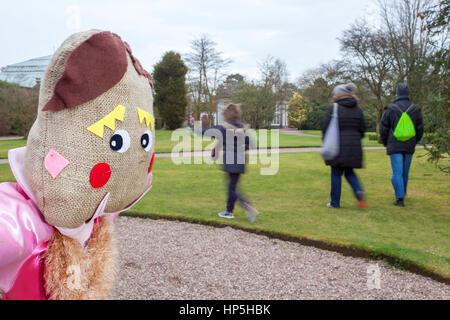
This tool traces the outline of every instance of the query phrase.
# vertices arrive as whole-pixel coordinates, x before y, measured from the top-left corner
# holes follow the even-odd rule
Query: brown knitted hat
[[[60,46],[53,56],[41,84],[37,119],[29,133],[25,162],[26,177],[34,192],[40,209],[48,223],[57,227],[76,228],[91,218],[104,197],[109,191],[110,195],[105,212],[116,212],[125,208],[140,196],[145,189],[154,151],[154,133],[153,100],[150,76],[142,67],[137,59],[133,56],[129,45],[113,33],[99,30],[91,30],[72,35]]]

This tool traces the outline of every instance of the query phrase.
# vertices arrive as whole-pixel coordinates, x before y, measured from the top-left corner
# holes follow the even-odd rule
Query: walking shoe
[[[366,193],[363,191],[359,191],[358,193],[357,191],[356,197],[358,201],[357,204],[360,208],[364,209],[368,207],[368,204],[366,198]]]
[[[247,218],[250,223],[254,223],[258,214],[258,213],[257,209],[252,206],[248,203],[244,201],[240,202],[240,203],[244,210]]]
[[[363,209],[367,208],[368,207],[368,203],[365,201],[359,201],[357,202],[357,206],[358,206]]]
[[[232,212],[224,211],[222,213],[221,211],[218,215],[223,218],[229,219],[233,219],[234,218],[234,214]]]
[[[404,200],[402,199],[397,199],[395,203],[394,201],[394,205],[397,206],[401,207],[405,207],[404,202]]]
[[[329,208],[333,208],[338,209],[338,208],[331,205],[331,203],[327,203],[326,207]]]

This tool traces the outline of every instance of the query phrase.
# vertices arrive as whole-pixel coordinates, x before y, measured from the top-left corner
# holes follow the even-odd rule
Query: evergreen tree
[[[160,62],[155,66],[153,74],[155,89],[155,93],[154,104],[158,111],[163,123],[167,128],[172,130],[180,127],[185,119],[185,109],[187,105],[187,92],[185,82],[187,68],[181,58],[180,54],[171,51],[166,53]]]
[[[433,44],[437,49],[434,55],[430,57],[431,76],[427,79],[431,85],[428,89],[426,98],[426,102],[429,107],[429,112],[424,115],[425,129],[427,133],[423,141],[428,152],[428,160],[436,164],[442,170],[446,172],[450,172],[450,167],[449,163],[450,155],[450,87],[449,83],[450,57],[449,43],[450,19],[450,0],[438,2],[428,10],[423,13],[424,19],[428,25],[421,31],[432,34]]]

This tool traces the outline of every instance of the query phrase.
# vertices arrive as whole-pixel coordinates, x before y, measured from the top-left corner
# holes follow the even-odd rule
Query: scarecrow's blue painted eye
[[[141,145],[144,149],[147,153],[148,152],[151,150],[153,142],[152,139],[152,132],[149,130],[147,130],[141,137]]]
[[[117,152],[122,153],[126,152],[130,146],[130,137],[127,131],[123,130],[116,130],[110,140],[110,146],[112,150]]]

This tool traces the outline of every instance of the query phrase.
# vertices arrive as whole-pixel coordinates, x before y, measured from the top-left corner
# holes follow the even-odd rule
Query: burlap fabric
[[[49,65],[41,84],[37,119],[29,133],[25,163],[26,176],[36,196],[39,208],[49,224],[59,227],[76,228],[92,217],[99,204],[108,192],[112,194],[106,208],[106,212],[116,212],[125,208],[140,196],[146,187],[149,166],[154,148],[154,127],[153,131],[153,145],[150,152],[146,152],[141,145],[141,136],[148,128],[144,123],[139,123],[137,109],[139,108],[153,114],[153,99],[151,87],[147,78],[138,74],[128,53],[127,54],[128,65],[127,70],[120,82],[99,96],[79,106],[57,111],[42,111],[43,107],[52,96],[55,85],[63,73],[65,64],[71,52],[81,43],[100,30],[92,30],[71,35],[55,53]],[[126,110],[123,122],[115,120],[116,130],[125,130],[129,133],[131,140],[130,148],[124,153],[118,153],[110,148],[110,139],[114,132],[105,126],[103,139],[86,129],[107,115],[119,104],[125,106]],[[69,165],[54,179],[44,166],[44,159],[50,150],[55,150],[69,161]],[[111,177],[105,186],[95,189],[90,183],[91,170],[97,163],[107,163],[111,168]]]

